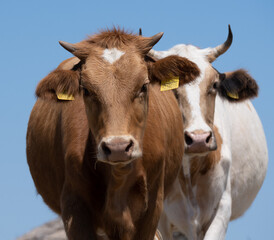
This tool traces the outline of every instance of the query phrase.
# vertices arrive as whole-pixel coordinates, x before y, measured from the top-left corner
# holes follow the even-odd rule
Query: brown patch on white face
[[[208,126],[212,129],[213,127],[214,116],[215,108],[215,101],[217,92],[216,87],[217,84],[219,80],[219,75],[215,69],[213,69],[211,65],[206,69],[204,77],[199,86],[200,90],[200,105],[202,114],[205,121]]]

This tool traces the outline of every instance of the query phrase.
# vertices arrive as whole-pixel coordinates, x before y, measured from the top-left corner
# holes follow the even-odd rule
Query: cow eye
[[[148,83],[145,83],[142,87],[140,91],[140,93],[146,93],[148,89]]]
[[[139,90],[138,92],[137,90],[135,97],[133,98],[141,98],[143,99],[146,95],[148,90],[149,80],[148,80],[144,82],[142,86]]]
[[[217,90],[219,86],[219,84],[216,80],[216,82],[214,82],[208,90],[208,94],[211,95],[213,94],[214,96],[217,92]]]
[[[214,82],[213,86],[213,90],[214,88],[216,90],[218,87],[218,82]]]
[[[90,96],[90,92],[84,87],[82,86],[84,96],[86,97]]]
[[[90,92],[85,88],[84,89],[84,95],[86,96],[90,96]]]

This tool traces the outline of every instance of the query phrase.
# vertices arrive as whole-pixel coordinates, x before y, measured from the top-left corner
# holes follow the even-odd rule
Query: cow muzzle
[[[122,164],[124,165],[129,163],[135,159],[141,157],[142,153],[139,147],[139,145],[136,139],[130,135],[123,135],[121,136],[111,136],[103,138],[100,143],[98,147],[98,153],[97,157],[99,161],[113,165]]]
[[[200,130],[197,131],[190,132],[186,131],[185,131],[184,135],[185,139],[185,152],[188,153],[204,153],[218,149],[217,148],[216,140],[212,131],[207,131],[207,132]]]

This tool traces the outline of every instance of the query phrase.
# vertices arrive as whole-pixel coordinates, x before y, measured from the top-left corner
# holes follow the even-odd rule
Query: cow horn
[[[162,32],[159,33],[151,37],[142,37],[140,36],[142,42],[141,45],[141,50],[143,54],[147,54],[158,41],[160,40],[164,33]]]
[[[216,58],[217,58],[228,50],[232,43],[233,37],[233,36],[230,25],[228,25],[229,31],[227,39],[224,43],[214,48],[212,48],[207,56],[207,57],[210,63],[216,60]]]
[[[151,40],[148,46],[152,48],[162,37],[164,33],[162,32],[159,33],[155,35],[150,38]]]
[[[139,28],[139,36],[142,36],[142,28]]]
[[[73,54],[77,49],[75,45],[76,44],[67,43],[69,42],[59,41],[59,44],[65,49]]]

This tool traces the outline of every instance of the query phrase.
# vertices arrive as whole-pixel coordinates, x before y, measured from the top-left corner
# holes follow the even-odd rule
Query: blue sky
[[[273,147],[274,141],[273,121],[274,117],[273,99],[274,83],[273,75],[274,33],[274,0],[268,0],[255,1],[251,0],[209,1],[187,1],[181,0],[171,1],[105,1],[83,1],[57,0],[37,1],[31,0],[19,1],[10,0],[0,2],[0,42],[1,48],[0,81],[2,91],[0,95],[0,210],[0,231],[1,239],[12,240],[33,228],[56,217],[43,202],[41,197],[37,195],[26,163],[25,140],[27,125],[30,112],[35,102],[35,97],[34,93],[37,83],[62,61],[71,55],[58,45],[58,41],[78,42],[100,29],[119,25],[136,33],[141,26],[145,36],[151,36],[163,30],[164,36],[155,47],[156,50],[165,50],[179,43],[189,43],[203,48],[220,44],[227,38],[227,25],[231,24],[234,37],[233,43],[229,51],[215,61],[214,66],[221,72],[244,68],[256,79],[260,87],[259,97],[253,101],[263,123],[268,143],[269,153],[269,167],[265,182],[254,203],[242,218],[230,223],[226,240],[269,240],[274,239],[274,223],[273,219],[274,209],[274,165],[273,161],[274,153]]]

